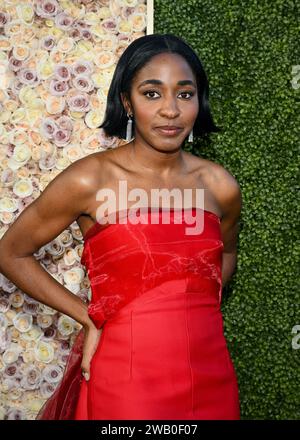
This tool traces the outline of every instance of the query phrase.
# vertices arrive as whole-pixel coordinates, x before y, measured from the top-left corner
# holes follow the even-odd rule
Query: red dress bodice
[[[237,379],[224,336],[222,314],[220,309],[222,296],[222,257],[223,245],[219,218],[215,213],[194,207],[184,211],[175,209],[149,208],[142,209],[137,220],[134,211],[119,211],[114,222],[105,226],[97,223],[89,229],[84,238],[84,248],[81,261],[87,269],[92,295],[88,310],[89,315],[97,327],[102,329],[100,340],[90,366],[90,381],[82,379],[72,399],[66,400],[61,393],[57,392],[55,413],[50,401],[48,415],[57,418],[96,419],[240,419]],[[77,355],[73,376],[68,375],[70,369],[66,368],[65,385],[68,378],[72,385],[79,381],[79,359]],[[73,348],[77,354],[84,338],[80,334]]]

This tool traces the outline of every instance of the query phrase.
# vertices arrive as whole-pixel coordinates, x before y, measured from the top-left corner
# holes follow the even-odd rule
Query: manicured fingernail
[[[84,374],[84,376],[87,382],[89,379],[89,375],[86,371]]]

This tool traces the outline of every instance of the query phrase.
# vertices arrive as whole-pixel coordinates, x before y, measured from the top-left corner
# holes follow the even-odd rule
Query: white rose
[[[72,334],[74,331],[74,321],[71,317],[64,315],[59,318],[57,325],[59,331],[63,336],[67,336]]]
[[[72,269],[65,271],[63,275],[64,281],[67,284],[80,284],[84,277],[84,272],[82,268],[76,267],[72,268]]]
[[[14,148],[14,151],[12,157],[16,162],[19,162],[21,166],[25,165],[29,160],[31,156],[31,152],[30,148],[25,145],[19,145]]]
[[[29,331],[32,327],[33,319],[32,315],[20,312],[13,318],[13,323],[15,327],[19,332],[24,333]]]
[[[2,354],[2,359],[5,365],[6,364],[7,365],[17,361],[21,351],[20,347],[16,343],[12,343],[8,349]]]
[[[16,200],[9,197],[4,197],[0,199],[0,211],[5,212],[14,212],[18,210],[18,204]]]
[[[47,363],[51,363],[54,358],[54,349],[52,345],[51,344],[44,341],[39,341],[35,347],[34,349],[35,359],[40,362]]]
[[[22,198],[29,197],[33,192],[33,187],[32,183],[30,179],[21,179],[15,183],[13,187],[13,191],[17,196]]]

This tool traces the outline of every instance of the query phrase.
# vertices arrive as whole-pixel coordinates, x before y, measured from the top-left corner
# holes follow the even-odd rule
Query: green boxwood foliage
[[[222,312],[224,319],[224,332],[238,378],[242,419],[300,419],[300,350],[292,342],[293,337],[292,328],[300,324],[299,307],[299,243],[296,231],[299,217],[297,194],[299,178],[299,106],[300,88],[294,79],[293,66],[300,65],[299,46],[299,11],[294,0],[248,0],[154,0],[154,33],[172,33],[182,37],[194,48],[204,65],[210,84],[210,103],[216,124],[223,127],[223,132],[210,135],[212,143],[196,138],[191,148],[187,142],[184,148],[224,166],[238,181],[242,192],[243,204],[240,222],[237,268],[229,283],[223,288]]]

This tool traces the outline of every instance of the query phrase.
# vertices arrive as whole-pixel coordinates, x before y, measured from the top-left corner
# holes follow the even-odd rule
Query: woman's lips
[[[156,127],[155,130],[156,130],[163,135],[170,136],[172,136],[177,135],[181,130],[182,132],[182,128],[176,127]]]

